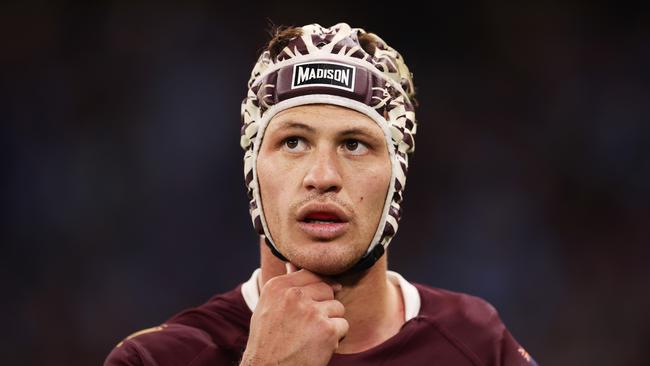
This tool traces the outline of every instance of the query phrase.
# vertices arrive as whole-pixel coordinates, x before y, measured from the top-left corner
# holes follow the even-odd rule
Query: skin
[[[388,281],[386,275],[387,264],[385,255],[365,273],[350,275],[339,275],[358,261],[365,252],[377,228],[390,182],[390,161],[383,132],[372,119],[363,114],[346,108],[329,105],[306,105],[288,109],[279,113],[270,121],[258,156],[257,171],[265,216],[274,242],[290,263],[286,264],[275,257],[261,240],[260,300],[253,315],[248,343],[242,359],[242,365],[327,365],[333,353],[358,353],[378,345],[397,333],[404,322],[403,302],[399,289]],[[305,222],[305,212],[336,211],[339,223]]]

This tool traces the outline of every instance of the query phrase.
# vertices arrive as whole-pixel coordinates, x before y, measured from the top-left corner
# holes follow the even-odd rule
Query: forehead
[[[302,124],[311,128],[313,132],[334,133],[344,130],[355,129],[361,130],[365,133],[372,135],[378,138],[383,138],[384,133],[374,120],[363,113],[347,108],[334,105],[322,104],[314,104],[312,105],[305,105],[289,108],[278,113],[271,119],[267,128],[267,133],[271,133],[289,128],[298,124]]]

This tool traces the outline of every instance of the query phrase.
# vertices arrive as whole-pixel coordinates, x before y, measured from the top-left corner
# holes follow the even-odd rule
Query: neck
[[[336,353],[356,353],[364,351],[380,344],[397,334],[404,323],[404,303],[399,288],[387,279],[387,263],[386,254],[369,269],[362,273],[346,276],[339,276],[333,279],[344,287],[336,293],[336,299],[345,306],[345,318],[348,322],[350,327],[347,335],[340,343]],[[258,284],[260,288],[270,279],[276,276],[286,274],[285,264],[275,257],[265,244],[261,241],[261,273]]]

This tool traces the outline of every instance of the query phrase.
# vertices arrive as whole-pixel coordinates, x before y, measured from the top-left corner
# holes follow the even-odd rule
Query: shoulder
[[[481,330],[485,332],[491,332],[498,333],[504,325],[500,320],[496,308],[482,298],[463,293],[457,292],[416,284],[416,287],[421,296],[421,315],[434,319],[441,324],[455,328],[472,328],[471,331]]]
[[[501,319],[498,312],[494,306],[482,298],[462,293],[416,284],[422,303],[419,317],[433,325],[451,343],[463,353],[476,360],[477,364],[498,365],[535,365],[534,361],[512,336]]]
[[[114,348],[105,361],[104,366],[161,365],[199,365],[213,363],[218,359],[219,351],[217,347],[206,333],[196,328],[178,324],[163,324],[163,325],[142,330],[134,333],[121,342]]]
[[[421,306],[420,315],[429,321],[454,342],[474,346],[492,343],[500,338],[506,328],[501,320],[496,309],[489,303],[483,299],[475,296],[421,285],[415,285],[421,296]]]
[[[240,285],[234,289],[228,292],[216,295],[203,304],[193,308],[187,309],[173,316],[168,322],[178,323],[202,329],[215,338],[219,338],[235,333],[248,332],[248,327],[252,313],[243,298]]]
[[[168,365],[187,365],[198,366],[212,364],[237,364],[241,351],[246,343],[251,312],[246,306],[237,287],[235,290],[215,296],[202,305],[182,311],[171,318],[165,323],[159,326],[139,331],[127,337],[112,350],[105,362],[104,366],[131,365],[163,366]]]

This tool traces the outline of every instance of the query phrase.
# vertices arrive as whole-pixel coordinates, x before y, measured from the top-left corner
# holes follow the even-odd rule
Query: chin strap
[[[264,240],[267,245],[270,249],[273,254],[278,258],[284,262],[288,262],[288,261],[274,246],[269,240],[266,236],[264,236]]]
[[[358,273],[366,270],[373,266],[376,262],[385,252],[384,245],[376,245],[371,251],[366,254],[353,266],[344,272],[338,275],[351,274]],[[289,262],[270,242],[267,237],[263,237],[265,242],[275,256],[284,262]]]
[[[344,274],[351,274],[361,272],[366,270],[373,266],[380,257],[384,254],[385,250],[383,245],[376,245],[373,249],[361,258],[354,266],[347,270]]]

